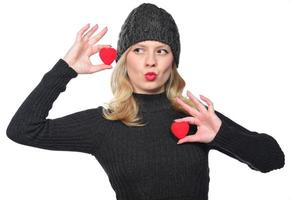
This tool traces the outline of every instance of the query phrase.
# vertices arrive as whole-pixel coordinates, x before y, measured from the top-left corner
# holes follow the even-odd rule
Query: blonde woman
[[[118,200],[166,199],[177,200],[208,200],[209,176],[208,155],[209,149],[216,149],[246,164],[254,170],[265,172],[284,167],[284,154],[275,139],[269,135],[263,133],[251,132],[215,110],[212,101],[202,95],[198,100],[191,92],[187,93],[188,98],[181,97],[185,84],[177,69],[179,65],[180,41],[178,29],[171,15],[163,9],[151,4],[141,4],[130,13],[121,29],[117,48],[118,54],[116,59],[117,63],[113,71],[111,83],[113,98],[105,108],[101,106],[79,112],[55,119],[46,119],[48,113],[60,93],[65,91],[67,83],[80,74],[90,74],[113,68],[105,64],[93,65],[89,58],[108,45],[98,45],[99,40],[106,34],[107,28],[102,29],[98,34],[94,35],[98,28],[97,24],[90,29],[88,24],[78,32],[75,42],[66,55],[55,64],[53,68],[44,75],[41,81],[22,104],[12,119],[7,129],[7,134],[9,138],[21,144],[52,150],[74,151],[85,152],[94,155],[106,172]],[[191,129],[187,136],[178,140],[171,132],[170,127],[174,120],[187,122],[191,125]]]

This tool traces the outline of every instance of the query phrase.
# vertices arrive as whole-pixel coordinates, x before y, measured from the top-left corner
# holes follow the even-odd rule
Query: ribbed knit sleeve
[[[247,164],[251,168],[263,172],[268,172],[272,170],[282,168],[285,162],[285,158],[284,154],[276,140],[271,136],[267,134],[263,133],[252,132],[238,124],[233,121],[216,110],[217,116],[222,120],[222,124],[216,136],[212,142],[208,144],[211,149],[215,149],[220,151],[242,162]]]
[[[76,71],[70,67],[68,65],[63,59],[59,59],[52,69],[45,74],[40,82],[25,100],[14,115],[9,124],[6,131],[8,137],[15,142],[26,145],[41,148],[53,150],[59,150],[76,151],[88,153],[93,153],[95,148],[101,141],[104,134],[100,129],[101,117],[101,107],[84,110],[62,117],[54,119],[47,119],[49,111],[52,107],[53,103],[57,98],[61,92],[65,91],[67,83],[78,75]]]

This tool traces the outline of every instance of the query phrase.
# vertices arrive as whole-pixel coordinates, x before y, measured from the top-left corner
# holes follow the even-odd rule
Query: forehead
[[[170,49],[169,45],[166,44],[158,41],[150,40],[145,41],[139,42],[133,45],[133,46],[137,46],[152,47],[169,47]]]

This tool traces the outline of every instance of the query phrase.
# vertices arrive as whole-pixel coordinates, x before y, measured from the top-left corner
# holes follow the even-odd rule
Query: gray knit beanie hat
[[[174,57],[174,61],[178,67],[179,62],[180,48],[180,39],[178,29],[176,24],[172,16],[168,12],[161,8],[160,8],[153,4],[148,3],[144,3],[131,11],[121,28],[118,41],[117,48],[118,56],[117,54],[116,63],[123,53],[132,45],[139,42],[147,40],[153,40],[161,42],[166,44],[170,46]]]

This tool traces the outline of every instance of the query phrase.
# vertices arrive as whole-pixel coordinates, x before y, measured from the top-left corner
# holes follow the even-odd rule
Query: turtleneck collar
[[[134,98],[138,101],[140,108],[141,111],[146,112],[150,112],[162,110],[171,108],[171,104],[168,98],[167,97],[166,92],[159,93],[157,94],[148,94],[136,93],[134,92],[133,94]]]

